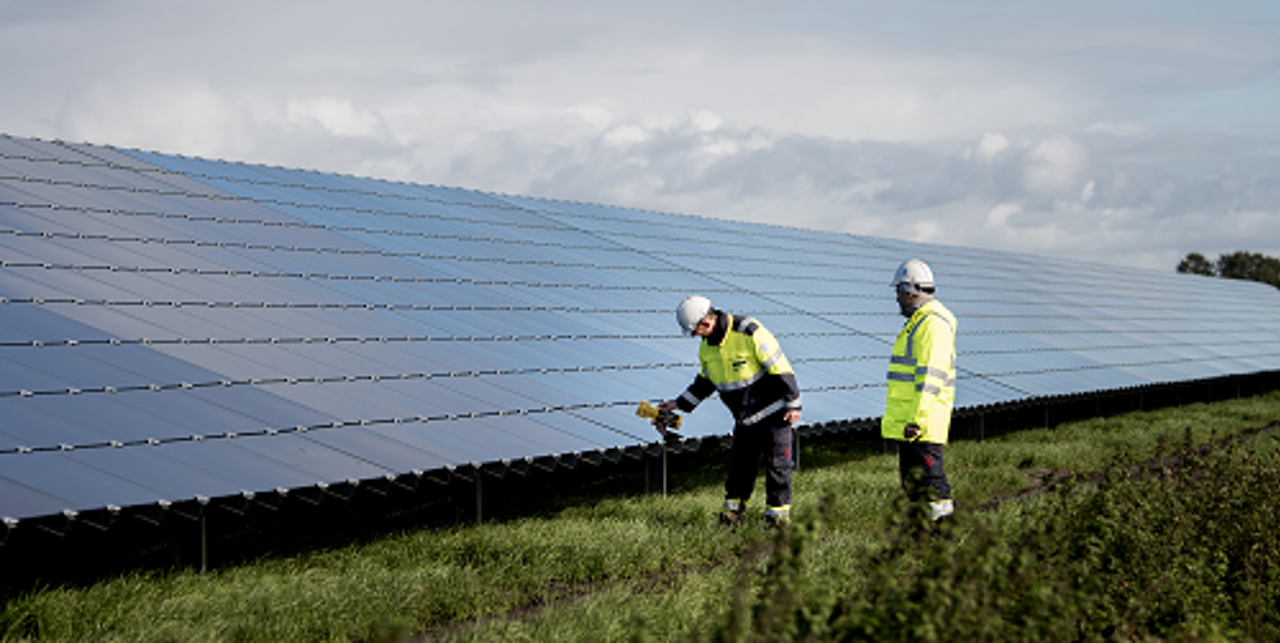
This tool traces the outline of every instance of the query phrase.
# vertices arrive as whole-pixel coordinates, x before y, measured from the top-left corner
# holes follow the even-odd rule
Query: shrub
[[[1091,481],[1074,481],[1051,490],[1052,498],[1008,536],[1000,536],[985,516],[962,512],[939,525],[909,511],[905,498],[900,499],[887,524],[885,546],[863,557],[857,586],[834,594],[806,570],[805,555],[821,527],[823,511],[773,539],[765,565],[742,577],[735,591],[734,607],[707,639],[717,641],[926,641],[1227,640],[1277,640],[1280,636],[1280,535],[1272,520],[1280,458],[1270,444],[1209,450],[1194,450],[1188,441],[1141,468],[1113,466]]]

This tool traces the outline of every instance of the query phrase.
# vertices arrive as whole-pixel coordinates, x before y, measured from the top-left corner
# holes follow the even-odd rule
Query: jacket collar
[[[732,315],[723,311],[717,311],[717,317],[715,327],[711,334],[706,337],[704,341],[713,346],[718,346],[722,344],[732,323]]]
[[[919,299],[917,301],[913,306],[900,311],[903,316],[909,320],[915,316],[915,314],[926,307],[935,300],[933,296],[927,296]]]

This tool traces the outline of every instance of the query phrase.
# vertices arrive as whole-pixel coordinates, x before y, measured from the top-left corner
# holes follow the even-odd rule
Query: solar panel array
[[[357,485],[404,482],[462,467],[566,464],[654,452],[659,436],[633,413],[637,402],[675,397],[695,376],[696,343],[678,334],[672,311],[686,294],[707,295],[718,308],[756,317],[778,336],[798,375],[808,427],[876,418],[882,412],[887,352],[902,322],[886,282],[899,261],[914,256],[928,260],[939,279],[939,296],[960,318],[958,404],[962,408],[1280,369],[1280,298],[1270,286],[995,252],[227,162],[56,141],[0,137],[0,497],[0,515],[10,527],[30,518],[229,502],[267,495],[340,493]],[[726,435],[731,421],[717,402],[688,415],[682,432],[693,438]]]

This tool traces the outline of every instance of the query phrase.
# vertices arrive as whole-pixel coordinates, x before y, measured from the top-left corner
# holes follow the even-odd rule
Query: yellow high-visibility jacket
[[[774,336],[760,323],[749,317],[737,318],[726,312],[719,312],[715,330],[701,342],[699,353],[701,369],[695,379],[676,401],[681,411],[691,411],[706,398],[717,392],[739,425],[752,425],[773,415],[801,407],[800,393],[790,364]]]
[[[929,300],[918,308],[907,321],[896,339],[891,355],[888,373],[886,406],[881,425],[883,438],[903,440],[906,425],[914,423],[922,429],[918,441],[942,444],[947,442],[955,394],[956,362],[955,340],[957,324],[954,315],[937,300]]]

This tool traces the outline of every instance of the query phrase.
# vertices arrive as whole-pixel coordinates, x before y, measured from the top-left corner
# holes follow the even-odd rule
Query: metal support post
[[[208,569],[208,550],[207,527],[207,512],[202,509],[200,515],[200,555],[201,563],[200,570],[202,574],[207,573]]]
[[[667,446],[663,444],[659,453],[655,455],[646,453],[644,457],[646,488],[647,493],[661,493],[664,498],[668,494],[668,477]]]

